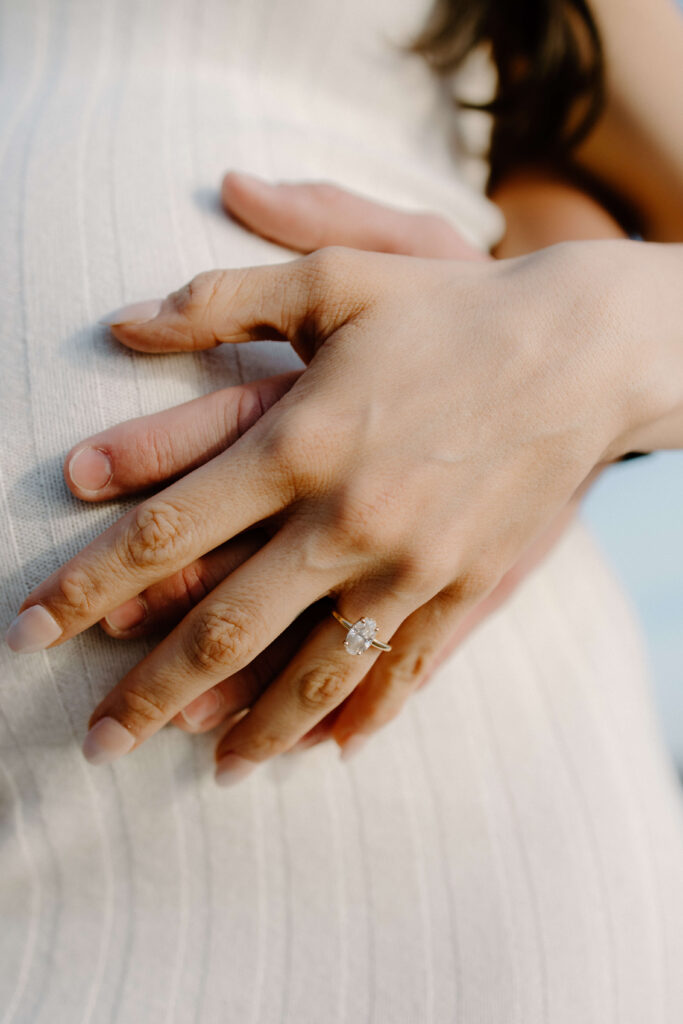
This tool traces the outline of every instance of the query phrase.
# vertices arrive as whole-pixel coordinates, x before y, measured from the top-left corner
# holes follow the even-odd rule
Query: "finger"
[[[28,653],[64,642],[106,616],[108,612],[269,516],[291,502],[294,496],[289,468],[271,445],[262,442],[265,431],[260,430],[269,413],[228,450],[129,511],[30,593],[5,637],[12,650]]]
[[[291,659],[320,620],[329,614],[328,601],[324,600],[309,607],[271,644],[248,665],[241,670],[216,685],[185,707],[171,720],[172,724],[192,732],[203,732],[214,728],[237,710],[247,709]]]
[[[273,405],[285,394],[300,375],[301,370],[287,373],[220,390],[155,414],[130,419],[78,443],[66,455],[63,474],[72,493],[85,501],[99,501],[135,492],[186,473],[211,459],[237,440]]]
[[[111,611],[100,621],[100,625],[107,634],[117,639],[130,639],[156,632],[168,632],[197,604],[233,571],[255,553],[268,540],[268,534],[262,530],[254,529],[224,544],[191,563],[173,575],[147,588],[142,592]]]
[[[358,656],[345,650],[344,635],[339,623],[330,616],[321,623],[288,666],[258,699],[249,712],[219,743],[216,753],[217,768],[216,779],[222,785],[237,781],[263,761],[288,749],[346,697],[362,679],[380,652],[371,647]],[[343,608],[373,607],[381,619],[383,632],[377,639],[386,640],[397,628],[407,612],[403,604],[391,596],[377,597],[370,603],[359,588],[353,595],[345,594],[340,601]]]
[[[320,743],[333,738],[333,729],[334,723],[338,717],[346,701],[350,699],[354,695],[352,694],[336,708],[330,712],[318,723],[309,730],[286,751],[283,752],[284,755],[307,749]]]
[[[84,743],[85,757],[98,763],[126,753],[149,738],[192,701],[211,687],[244,668],[285,630],[303,610],[327,593],[339,571],[334,563],[311,567],[305,539],[289,523],[185,616],[179,625],[111,690],[94,710],[89,721],[89,732]]]
[[[109,325],[116,338],[131,348],[144,352],[189,351],[214,347],[222,343],[237,343],[263,339],[290,340],[297,350],[300,332],[310,342],[311,332],[324,339],[347,320],[351,312],[358,309],[363,276],[359,269],[357,251],[340,247],[329,247],[285,263],[201,272],[180,288],[162,299],[149,300],[116,310],[99,321]],[[347,269],[359,278],[358,287],[348,288]]]
[[[226,681],[210,688],[193,700],[172,718],[168,722],[181,730],[196,734],[210,731],[220,724],[226,722],[234,722],[236,715],[240,712],[246,712],[258,695],[257,682],[254,676],[238,673],[230,681]]]
[[[334,740],[341,746],[341,755],[345,759],[358,751],[370,735],[392,721],[399,713],[409,698],[419,687],[422,679],[431,672],[442,648],[458,624],[466,616],[466,604],[457,593],[443,591],[416,610],[403,622],[392,641],[392,651],[384,653],[374,664],[365,678],[345,703],[334,723],[332,731]]]
[[[184,731],[197,734],[203,732],[207,732],[216,727],[217,725],[222,724],[224,728],[231,728],[250,710],[246,706],[235,712],[226,713],[223,709],[218,715],[214,715],[212,723],[206,725],[201,728],[195,728],[189,724],[184,722],[180,727]],[[210,690],[206,693],[210,695],[215,691]],[[172,724],[178,724],[174,718]],[[208,723],[208,715],[204,715]],[[199,697],[197,701],[202,700]]]
[[[575,514],[578,501],[578,495],[567,505],[524,553],[487,596],[464,603],[459,592],[447,589],[416,610],[401,626],[392,645],[393,650],[377,663],[345,704],[334,723],[333,736],[342,749],[342,757],[347,758],[358,751],[369,736],[394,719],[414,692],[426,683],[436,670],[479,625],[501,606],[535,567],[540,564],[558,540]],[[584,493],[587,483],[578,491]]]
[[[340,245],[379,252],[425,255],[448,255],[454,258],[470,247],[444,218],[429,213],[400,210],[327,182],[271,183],[250,174],[231,171],[224,175],[221,192],[222,202],[227,212],[257,234],[295,250],[308,253],[325,246]]]

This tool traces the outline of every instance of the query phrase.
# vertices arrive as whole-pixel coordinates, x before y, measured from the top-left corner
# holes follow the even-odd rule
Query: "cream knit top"
[[[146,642],[118,643],[95,628],[54,650],[20,657],[0,644],[0,1024],[592,1024],[673,1024],[683,1019],[683,849],[680,799],[653,717],[637,627],[618,587],[582,526],[577,524],[508,604],[473,635],[401,714],[347,765],[328,742],[291,761],[276,758],[237,786],[222,790],[213,782],[213,734],[196,738],[170,726],[118,763],[94,768],[79,751],[88,717],[98,701],[146,650]],[[0,603],[6,627],[28,591],[132,505],[89,506],[70,496],[61,474],[63,456],[76,441],[123,419],[169,406],[231,382],[299,365],[288,346],[271,342],[188,356],[145,357],[118,346],[96,319],[124,302],[164,294],[206,268],[288,260],[292,253],[247,233],[220,210],[216,192],[224,170],[238,167],[274,179],[325,179],[406,208],[441,211],[474,243],[487,249],[503,232],[502,215],[484,196],[486,123],[464,115],[457,123],[445,92],[418,57],[401,56],[394,46],[423,24],[428,4],[399,0],[0,0],[0,437]],[[460,83],[470,90],[490,89],[492,68],[477,57]]]

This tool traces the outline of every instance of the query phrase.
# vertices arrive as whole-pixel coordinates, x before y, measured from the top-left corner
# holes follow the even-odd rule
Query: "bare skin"
[[[576,235],[591,202],[581,198],[581,218],[573,215],[568,237],[601,240],[549,246],[550,221],[539,216],[537,227],[521,213],[534,188],[558,197],[567,187],[529,172],[506,184],[499,198],[511,227],[494,261],[447,256],[447,233],[432,220],[423,222],[418,244],[440,246],[439,258],[398,255],[396,222],[389,233],[389,255],[331,246],[283,267],[207,272],[164,300],[159,316],[148,323],[124,321],[112,326],[119,341],[143,351],[174,351],[263,336],[265,329],[290,340],[309,367],[267,409],[258,389],[231,391],[205,452],[190,445],[149,484],[198,468],[128,515],[32,592],[22,610],[40,605],[60,631],[46,646],[65,641],[130,599],[188,571],[197,560],[215,557],[257,523],[268,540],[194,604],[165,639],[94,709],[91,726],[108,717],[130,737],[132,750],[209,689],[241,693],[231,710],[239,719],[219,740],[216,759],[234,781],[260,762],[289,748],[333,715],[333,734],[343,744],[355,733],[368,734],[391,718],[428,675],[453,637],[462,637],[506,591],[560,531],[571,503],[603,465],[629,450],[681,446],[683,434],[682,344],[677,286],[681,271],[681,247],[621,241],[614,223]],[[311,606],[331,596],[349,619],[374,609],[392,653],[351,658],[339,649],[339,626],[327,615],[307,634],[307,641],[271,673],[271,685],[249,692],[248,670]],[[369,345],[383,372],[361,377],[352,402],[343,384]],[[226,501],[217,522],[207,522],[200,510],[217,487]],[[190,417],[214,423],[222,399],[212,395],[209,414],[199,399]],[[668,165],[672,147],[655,139],[653,167]],[[103,498],[132,488],[114,475]],[[416,525],[414,513],[426,493],[434,496]],[[659,223],[652,203],[646,210],[655,237]],[[415,357],[414,332],[429,340]],[[381,237],[376,220],[371,224],[373,248]],[[628,105],[628,89],[613,100]],[[284,384],[270,381],[270,397]],[[357,453],[351,474],[347,452]]]
[[[638,447],[644,432],[665,440],[667,419],[682,405],[683,349],[677,299],[661,309],[658,337],[653,340],[647,304],[635,293],[644,255],[656,258],[656,291],[666,279],[673,297],[681,258],[679,247],[653,246],[617,239],[556,244],[529,256],[497,261],[434,260],[329,247],[285,265],[206,273],[164,301],[158,315],[150,321],[117,323],[115,334],[132,347],[152,352],[189,349],[262,336],[264,329],[290,338],[309,368],[232,445],[130,512],[33,591],[25,607],[39,606],[58,626],[62,643],[128,600],[265,520],[270,539],[195,605],[169,634],[100,702],[93,719],[113,722],[140,744],[216,683],[242,672],[314,603],[329,595],[351,622],[372,608],[394,650],[351,659],[339,644],[338,624],[327,616],[217,746],[218,767],[235,780],[268,758],[288,749],[352,694],[374,726],[388,720],[422,681],[448,640],[558,517],[596,467]],[[351,391],[346,382],[371,344],[375,359]],[[415,349],[415,331],[422,330],[430,343]]]
[[[434,214],[414,215],[372,202],[330,185],[307,184],[278,186],[228,173],[223,181],[222,196],[226,212],[254,231],[298,251],[311,252],[320,244],[347,244],[356,248],[421,255],[480,260],[491,257],[469,245],[449,223]],[[88,442],[109,453],[117,471],[106,486],[92,495],[76,485],[67,471],[66,480],[75,495],[88,500],[101,500],[147,488],[189,467],[185,452],[190,451],[205,461],[245,431],[261,409],[265,410],[286,392],[299,374],[290,374],[240,390],[231,389],[213,394],[211,409],[199,400],[169,412],[129,422],[102,433]],[[590,196],[548,176],[515,181],[501,201],[510,228],[500,248],[513,256],[516,237],[520,252],[566,238],[623,237],[622,229]],[[101,621],[102,626],[112,637],[127,638],[168,630],[177,624],[188,610],[264,543],[264,534],[252,531],[238,540],[219,547],[172,577],[155,584]],[[242,672],[219,683],[174,717],[173,724],[192,732],[207,731],[237,718],[274,677],[306,635],[311,623],[304,618]],[[557,519],[449,638],[441,652],[437,652],[432,671],[461,641],[503,601],[552,546],[574,514],[580,500],[578,492]],[[398,703],[391,708],[373,702],[369,684],[362,680],[354,694],[299,741],[297,748],[332,737],[344,746],[351,735],[369,734],[399,712]],[[165,465],[159,453],[173,450],[172,438],[182,438],[185,450],[173,465]],[[206,445],[206,421],[209,416],[221,427],[213,447]],[[82,448],[81,444],[67,455],[66,467]],[[237,417],[226,432],[231,408]],[[418,684],[423,686],[433,673],[427,672]],[[258,402],[250,400],[257,388]]]

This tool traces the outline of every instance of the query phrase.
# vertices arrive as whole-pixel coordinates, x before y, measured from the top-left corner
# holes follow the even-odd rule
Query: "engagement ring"
[[[348,630],[344,643],[346,650],[351,654],[360,655],[372,646],[382,651],[391,651],[391,646],[375,639],[377,631],[377,623],[372,618],[364,617],[353,623],[341,616],[336,610],[332,610],[332,614],[343,627]]]

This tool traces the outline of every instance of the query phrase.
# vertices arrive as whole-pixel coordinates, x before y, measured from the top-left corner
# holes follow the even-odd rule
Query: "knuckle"
[[[208,344],[246,340],[251,334],[249,322],[252,318],[239,313],[250,308],[257,320],[259,307],[263,304],[263,291],[269,281],[275,277],[270,268],[248,268],[213,269],[201,272],[176,292],[170,293],[169,298],[175,311],[185,322],[181,329],[204,348]]]
[[[225,612],[211,611],[200,617],[190,633],[186,651],[191,667],[203,673],[211,673],[240,664],[247,655],[253,642],[252,633],[246,622],[240,620],[239,616]]]
[[[61,610],[71,614],[88,616],[95,613],[102,586],[84,569],[72,568],[62,572],[57,581],[57,591],[55,602]]]
[[[402,548],[405,541],[402,509],[397,509],[395,489],[389,485],[382,487],[374,483],[365,486],[359,481],[347,489],[339,501],[335,531],[342,545],[364,555],[385,556],[393,559]]]
[[[299,282],[308,296],[313,315],[310,321],[317,323],[320,330],[324,333],[326,328],[331,329],[333,324],[337,325],[346,313],[351,313],[363,304],[353,297],[355,284],[358,277],[359,266],[363,263],[363,254],[346,246],[336,245],[325,245],[302,257],[298,261]]]
[[[157,725],[167,721],[173,706],[173,699],[161,689],[149,690],[133,687],[123,691],[118,700],[122,710],[116,716],[124,723],[133,721],[138,725]]]
[[[391,548],[376,521],[356,514],[352,514],[346,511],[339,519],[335,526],[335,537],[337,544],[343,548],[356,554],[361,560],[368,557],[380,557],[386,548]]]
[[[258,762],[264,761],[282,752],[287,748],[281,736],[266,732],[262,732],[249,738],[248,744],[231,746],[231,751],[250,760]]]
[[[169,565],[181,560],[188,548],[194,529],[191,517],[169,502],[155,499],[138,507],[135,511],[132,521],[123,538],[123,561],[127,564],[139,569],[155,566]]]
[[[393,663],[388,670],[388,685],[400,690],[413,688],[426,671],[433,655],[429,650],[419,647],[408,651]]]
[[[278,461],[288,464],[294,460],[300,448],[300,442],[305,438],[307,425],[306,421],[307,417],[300,407],[289,405],[282,408],[278,417],[271,424],[262,442],[264,449]]]
[[[332,665],[312,666],[300,676],[296,683],[297,699],[301,708],[306,712],[318,713],[335,706],[343,699],[349,685],[342,671]]]
[[[198,310],[202,309],[212,301],[220,287],[223,276],[222,270],[212,269],[197,274],[179,289],[170,293],[168,297],[172,302],[178,313],[190,315]]]
[[[282,318],[286,334],[308,364],[319,346],[344,324],[362,312],[372,300],[368,285],[367,253],[342,245],[325,245],[289,263],[286,276],[287,294],[282,293],[283,309]]]
[[[418,595],[431,595],[438,589],[441,582],[450,578],[448,560],[442,552],[432,551],[426,544],[420,552],[411,544],[403,549],[398,559],[397,572],[397,577],[403,587]]]
[[[262,449],[269,459],[274,473],[285,482],[294,495],[318,491],[325,476],[332,472],[333,452],[329,429],[324,429],[323,421],[307,410],[290,404],[283,408],[279,416],[270,427],[266,437],[262,439]]]
[[[338,245],[326,245],[301,258],[301,264],[305,266],[315,282],[324,286],[336,282],[341,269],[348,264],[350,250],[346,247]]]

